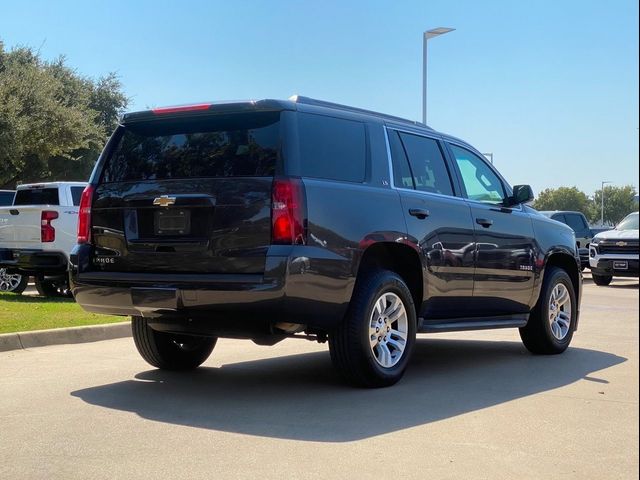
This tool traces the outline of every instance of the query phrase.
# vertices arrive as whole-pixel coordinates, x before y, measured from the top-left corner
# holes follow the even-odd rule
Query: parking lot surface
[[[270,348],[239,340],[220,340],[209,361],[193,373],[168,373],[152,369],[138,356],[131,339],[47,347],[0,353],[0,478],[121,479],[332,478],[497,478],[638,478],[638,280],[615,279],[611,287],[597,287],[586,278],[580,326],[570,349],[564,355],[551,357],[532,356],[523,348],[516,330],[506,330],[420,336],[410,368],[398,386],[379,390],[351,389],[332,371],[327,346],[300,340],[288,340]]]

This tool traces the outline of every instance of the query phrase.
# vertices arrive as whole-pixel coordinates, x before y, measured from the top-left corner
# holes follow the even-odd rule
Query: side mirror
[[[534,194],[531,186],[527,185],[517,185],[513,187],[513,195],[507,199],[506,203],[509,204],[506,206],[513,206],[522,204],[530,202],[534,199]]]

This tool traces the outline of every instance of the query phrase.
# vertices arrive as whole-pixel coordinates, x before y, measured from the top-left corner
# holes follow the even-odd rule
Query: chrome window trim
[[[399,127],[383,125],[390,177],[390,187],[401,192],[410,192],[428,196],[432,195],[434,196],[461,201],[476,205],[492,208],[501,208],[526,213],[522,204],[515,205],[511,207],[503,207],[498,204],[493,204],[475,200],[456,195],[447,195],[395,186],[392,159],[388,134],[389,129],[409,134],[420,136],[434,140],[449,143],[465,149],[478,156],[500,180],[504,184],[508,184],[499,172],[490,164],[483,157],[475,148],[461,141],[457,141],[434,134],[430,132],[425,133],[404,129]]]
[[[392,159],[391,154],[387,128],[384,124],[383,126],[386,150],[387,154],[389,172],[390,176],[389,184],[392,189],[396,189],[395,188]]]
[[[384,125],[384,132],[387,155],[390,178],[390,187],[395,190],[402,192],[408,192],[421,195],[433,196],[460,201],[464,201],[468,200],[460,196],[452,195],[440,194],[433,192],[426,192],[421,190],[404,188],[395,186],[393,170],[393,166],[388,135],[388,128],[396,131],[414,135],[421,136],[434,140],[440,140],[440,138],[435,136],[422,135],[414,132]]]

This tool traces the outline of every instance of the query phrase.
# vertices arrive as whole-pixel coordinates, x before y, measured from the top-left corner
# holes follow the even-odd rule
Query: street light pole
[[[604,226],[604,185],[614,183],[610,181],[602,181],[601,184],[601,226],[605,227]]]
[[[442,27],[432,29],[424,32],[423,37],[423,94],[422,117],[422,121],[426,126],[427,116],[427,44],[428,40],[434,37],[456,30],[452,28]]]
[[[422,110],[422,123],[426,125],[427,111],[427,42],[428,40],[426,31],[423,36],[423,76],[422,95],[423,99]]]

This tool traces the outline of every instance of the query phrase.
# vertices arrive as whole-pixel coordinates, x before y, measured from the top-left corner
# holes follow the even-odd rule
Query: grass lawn
[[[0,334],[5,333],[88,325],[102,324],[126,321],[127,317],[99,315],[86,312],[71,299],[61,298],[47,298],[28,295],[17,295],[9,293],[0,293]]]

